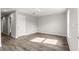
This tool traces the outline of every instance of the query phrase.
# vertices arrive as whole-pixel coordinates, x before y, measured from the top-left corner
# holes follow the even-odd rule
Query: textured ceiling
[[[42,16],[49,15],[53,14],[51,15],[56,14],[63,13],[68,9],[64,8],[38,8],[40,9],[36,8],[37,9],[33,8],[17,8],[16,10],[23,13],[29,14],[35,16]]]
[[[3,8],[2,11],[4,14],[4,11],[8,13],[10,13],[10,12],[15,10],[22,13],[31,15],[36,16],[41,16],[49,15],[53,14],[51,15],[62,13],[66,12],[67,9],[65,8],[13,8],[15,9],[11,8]]]

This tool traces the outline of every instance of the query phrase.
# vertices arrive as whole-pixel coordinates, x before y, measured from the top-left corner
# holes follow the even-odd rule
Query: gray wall
[[[38,20],[39,25],[38,28],[39,26],[38,32],[49,34],[59,35],[62,36],[66,36],[67,34],[67,21],[65,13],[61,14],[59,14],[46,16],[39,17],[39,22]]]
[[[3,33],[8,34],[8,16],[6,16],[2,19],[3,23],[3,27],[2,25],[3,29]]]
[[[77,51],[78,49],[78,9],[76,8],[70,8],[68,9],[69,11],[67,21],[67,28],[68,26],[67,31],[67,37],[69,45],[71,51]]]
[[[0,11],[0,48],[1,46],[1,9]]]
[[[4,33],[8,34],[8,16],[6,16],[4,27],[3,31]]]

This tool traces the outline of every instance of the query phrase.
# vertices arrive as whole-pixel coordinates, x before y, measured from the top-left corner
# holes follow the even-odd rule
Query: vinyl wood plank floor
[[[51,35],[40,33],[36,33],[31,35],[26,36],[22,36],[16,39],[13,38],[6,35],[2,34],[2,48],[1,46],[0,51],[69,51],[69,47],[67,41],[68,40],[64,37],[55,35]]]

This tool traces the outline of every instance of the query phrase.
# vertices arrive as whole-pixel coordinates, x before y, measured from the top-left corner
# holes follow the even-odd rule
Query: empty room
[[[77,8],[1,8],[0,15],[1,19],[0,20],[0,25],[1,23],[0,28],[0,51],[77,51],[78,49],[78,40],[77,29],[78,12]]]

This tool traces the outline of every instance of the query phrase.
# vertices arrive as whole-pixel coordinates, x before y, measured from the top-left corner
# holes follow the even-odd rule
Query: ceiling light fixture
[[[40,14],[40,9],[38,8],[32,8],[32,14]]]

